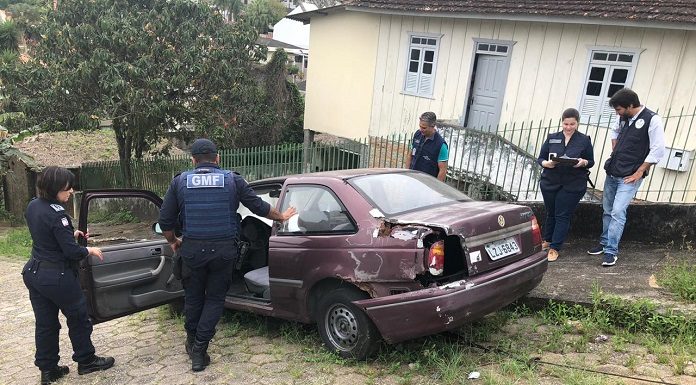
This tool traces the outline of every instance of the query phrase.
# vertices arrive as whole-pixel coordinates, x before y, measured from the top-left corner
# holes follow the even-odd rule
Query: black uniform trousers
[[[62,312],[66,318],[69,334],[73,349],[72,359],[77,362],[85,362],[94,356],[95,349],[91,341],[91,335],[93,327],[88,315],[86,300],[80,286],[77,270],[66,267],[59,267],[54,264],[49,267],[49,263],[30,259],[22,271],[24,283],[28,289],[36,323],[35,332],[35,341],[36,345],[35,364],[40,370],[47,370],[56,366],[59,362],[59,331],[61,327],[58,318],[58,310]]]
[[[546,211],[546,219],[543,225],[543,239],[550,242],[550,247],[560,251],[568,233],[572,216],[579,202],[585,194],[586,190],[578,191],[568,191],[562,186],[555,190],[541,189]]]
[[[215,328],[223,313],[226,294],[229,289],[232,276],[234,263],[236,256],[236,251],[227,251],[232,255],[224,256],[217,255],[200,264],[200,260],[206,256],[201,255],[190,257],[183,257],[183,263],[187,264],[190,275],[183,280],[185,295],[184,311],[185,315],[185,328],[187,333],[194,334],[197,340],[207,342],[211,340],[215,333]],[[191,259],[199,261],[191,266]]]

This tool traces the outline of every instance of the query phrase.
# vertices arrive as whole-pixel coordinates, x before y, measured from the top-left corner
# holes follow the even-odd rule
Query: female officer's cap
[[[191,155],[208,154],[217,154],[217,149],[214,143],[208,139],[198,139],[194,141],[191,147]]]

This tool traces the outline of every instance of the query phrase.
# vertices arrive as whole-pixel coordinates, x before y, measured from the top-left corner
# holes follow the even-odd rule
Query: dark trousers
[[[56,366],[59,362],[59,331],[61,327],[58,318],[59,309],[66,318],[69,334],[73,349],[72,359],[77,362],[83,362],[92,358],[95,352],[91,339],[93,327],[88,315],[86,300],[82,292],[76,270],[68,269],[45,268],[31,259],[23,270],[23,280],[29,291],[30,299],[35,317],[35,342],[36,346],[35,365],[42,370],[47,370]]]
[[[184,312],[185,316],[185,328],[188,333],[195,334],[197,340],[206,342],[211,340],[215,333],[215,328],[223,313],[225,297],[230,285],[233,270],[234,260],[219,256],[198,267],[190,267],[190,276],[184,280],[185,300]]]
[[[563,187],[555,191],[546,191],[542,188],[542,193],[546,210],[546,219],[543,225],[543,239],[550,242],[550,247],[556,250],[560,250],[567,236],[570,226],[570,220],[579,202],[584,195],[586,190],[580,191],[566,191]]]

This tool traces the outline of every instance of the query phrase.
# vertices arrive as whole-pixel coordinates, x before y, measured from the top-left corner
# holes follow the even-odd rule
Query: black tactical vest
[[[216,168],[206,168],[182,173],[179,178],[180,190],[184,192],[184,220],[183,234],[185,238],[196,239],[233,239],[238,234],[238,227],[232,209],[232,202],[235,196],[235,187],[231,179],[231,172],[226,170],[220,170]]]
[[[650,143],[648,131],[652,117],[656,114],[645,107],[634,121],[629,125],[627,120],[621,117],[620,126],[620,132],[617,139],[617,143],[609,158],[605,163],[604,168],[608,174],[617,177],[625,177],[635,173],[645,160],[650,151]]]
[[[446,145],[444,138],[436,131],[431,141],[426,139],[419,129],[414,135],[412,142],[412,146],[413,150],[411,162],[409,166],[410,169],[422,171],[434,176],[437,177],[439,172],[438,161],[440,150],[443,144]]]

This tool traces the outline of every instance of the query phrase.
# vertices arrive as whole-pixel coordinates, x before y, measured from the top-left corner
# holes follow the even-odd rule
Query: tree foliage
[[[254,0],[246,6],[244,20],[255,27],[259,33],[266,33],[272,29],[272,26],[285,17],[288,12],[287,8],[277,0]]]
[[[165,133],[177,132],[182,136],[225,133],[228,137],[233,130],[254,125],[265,93],[255,83],[253,64],[265,56],[265,51],[255,43],[258,33],[247,23],[225,24],[221,15],[206,4],[187,0],[62,0],[57,11],[51,11],[41,29],[42,40],[36,45],[32,60],[25,64],[19,62],[0,64],[0,79],[6,88],[5,94],[12,96],[14,105],[33,123],[46,130],[64,130],[94,128],[102,121],[112,121],[124,170],[125,180],[130,180],[130,158],[143,156]],[[196,127],[196,131],[185,130],[184,127]]]
[[[240,130],[232,132],[232,138],[218,138],[222,143],[232,141],[236,147],[245,147],[267,145],[290,142],[295,143],[303,141],[303,123],[304,101],[302,96],[296,86],[288,80],[287,63],[287,55],[282,49],[275,52],[261,74],[259,79],[262,86],[260,102],[254,112],[255,122],[249,122]]]
[[[0,22],[0,51],[10,51],[15,52],[18,50],[19,38],[19,31],[16,25],[13,21],[9,20],[8,21]]]
[[[215,6],[219,9],[223,11],[227,22],[231,22],[239,19],[239,17],[244,7],[244,3],[240,0],[211,0],[211,4]]]
[[[0,0],[0,9],[5,9],[12,14],[13,21],[17,24],[18,29],[24,33],[30,38],[34,37],[35,30],[44,20],[52,2],[45,0]]]

